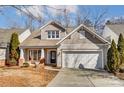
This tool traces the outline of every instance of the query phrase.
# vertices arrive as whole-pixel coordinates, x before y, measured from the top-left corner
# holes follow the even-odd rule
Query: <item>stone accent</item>
[[[23,64],[25,61],[25,59],[21,58],[19,60],[19,66],[23,66]]]
[[[3,59],[4,60],[0,60],[0,67],[5,66],[5,60]]]
[[[25,61],[24,57],[24,53],[23,49],[20,49],[20,55],[19,62],[19,66],[23,66],[23,64]]]

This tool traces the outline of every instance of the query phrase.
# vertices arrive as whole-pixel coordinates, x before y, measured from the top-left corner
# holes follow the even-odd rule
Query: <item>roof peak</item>
[[[52,21],[49,21],[39,29],[42,29],[48,25],[51,24],[55,24],[59,26],[63,29],[65,30],[65,27],[62,27],[64,26],[59,23],[55,21],[51,20]]]

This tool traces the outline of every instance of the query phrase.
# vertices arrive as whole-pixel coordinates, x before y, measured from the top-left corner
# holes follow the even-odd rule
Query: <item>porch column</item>
[[[40,63],[43,64],[45,63],[45,53],[43,47],[41,50],[41,56]]]
[[[20,58],[24,59],[24,53],[23,49],[20,49]]]
[[[24,52],[22,48],[20,50],[20,55],[19,62],[19,66],[23,66],[23,64],[25,61],[24,56]]]
[[[41,49],[41,58],[42,60],[45,56],[44,57],[45,52],[44,54],[44,49]]]

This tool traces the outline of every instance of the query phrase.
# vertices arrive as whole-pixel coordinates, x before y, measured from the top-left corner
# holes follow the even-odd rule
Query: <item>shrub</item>
[[[16,66],[17,65],[17,61],[15,59],[11,59],[10,63],[9,61],[9,66]]]
[[[113,39],[111,45],[111,46],[108,51],[107,56],[107,65],[110,72],[114,72],[118,70],[119,68],[120,61],[119,57],[119,53],[116,47],[116,45]]]
[[[122,74],[124,71],[124,64],[121,64],[119,68],[119,70]]]
[[[25,62],[24,64],[23,62],[23,67],[29,67],[29,63]]]
[[[45,62],[45,58],[41,58],[43,59],[40,59],[40,64],[46,63]]]
[[[120,61],[120,65],[124,63],[124,39],[122,34],[120,34],[119,37],[118,41],[118,45],[117,45],[119,53]]]
[[[9,48],[10,60],[16,60],[17,63],[19,58],[20,53],[19,48],[19,41],[18,34],[17,33],[13,33],[11,37],[10,44]]]

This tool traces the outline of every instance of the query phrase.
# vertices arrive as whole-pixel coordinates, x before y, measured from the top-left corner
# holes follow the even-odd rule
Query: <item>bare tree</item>
[[[89,8],[85,8],[85,7],[81,5],[78,9],[76,13],[76,19],[75,17],[76,24],[77,26],[83,23],[83,24],[88,25],[89,22],[87,21],[90,21],[90,25],[91,23],[90,18],[89,20],[90,15],[91,12]]]
[[[46,6],[41,7],[44,9],[40,12],[43,12],[45,16],[47,16],[47,18],[45,17],[42,17],[42,15],[38,15],[38,17],[34,16],[32,12],[28,9],[31,6],[26,6],[22,5],[20,6],[12,5],[9,7],[12,7],[18,11],[22,14],[21,17],[22,17],[26,16],[26,20],[23,20],[25,24],[25,28],[29,28],[34,29],[35,27],[39,27],[38,28],[42,26],[42,25],[46,23],[46,21],[50,20],[54,20],[63,25],[66,27],[69,27],[75,25],[77,26],[83,23],[84,24],[89,26],[93,25],[92,26],[95,28],[101,24],[104,20],[105,16],[106,18],[107,11],[108,9],[106,7],[95,9],[91,11],[92,10],[88,7],[81,5],[83,6],[79,6],[79,8],[75,14],[72,14],[76,16],[72,16],[71,14],[71,11],[66,8],[67,7],[58,9],[56,7]],[[55,10],[56,11],[56,15],[53,16],[53,15],[47,12],[50,12],[45,9],[50,8]],[[17,26],[19,25],[15,22],[12,22],[13,21],[14,21],[14,19],[10,19],[8,18],[9,20],[13,20],[11,21],[12,23],[14,27],[15,26],[19,27]],[[36,22],[38,23],[34,25],[34,24],[32,23]],[[40,6],[37,7],[41,8]],[[1,10],[0,12],[1,14]]]
[[[107,17],[108,7],[104,6],[98,6],[101,8],[96,8],[92,9],[89,7],[83,6],[79,6],[79,9],[76,14],[76,19],[75,17],[76,24],[77,26],[81,24],[85,24],[87,26],[92,26],[92,28],[96,30],[93,31],[95,31],[99,34],[103,33],[102,32],[101,27],[102,29],[105,22],[105,18]]]
[[[71,26],[71,21],[70,12],[67,8],[66,10],[66,6],[65,8],[61,8],[63,9],[59,8],[61,9],[53,8],[54,9],[56,10],[56,15],[54,15],[54,17],[52,19],[63,25],[67,28],[67,27]],[[49,7],[51,8],[53,7]]]
[[[29,6],[20,5],[22,6],[11,5],[13,6],[10,6],[14,8],[21,13],[23,17],[24,15],[28,18],[27,19],[25,22],[25,27],[27,28],[34,29],[35,27],[33,24],[34,20],[35,21],[40,25],[38,27],[43,25],[45,20],[43,19],[41,15],[38,15],[38,17],[34,16],[31,11],[29,11],[28,7],[31,7]],[[44,10],[45,12],[45,9]]]
[[[64,12],[64,16],[63,14],[65,25],[66,28],[69,27],[70,23],[69,10],[68,11],[65,7]]]
[[[92,19],[93,25],[93,27],[96,28],[101,25],[104,21],[106,19],[103,19],[107,16],[108,8],[104,7],[102,8],[95,9],[94,13],[92,13],[92,16],[91,16],[93,20]]]

